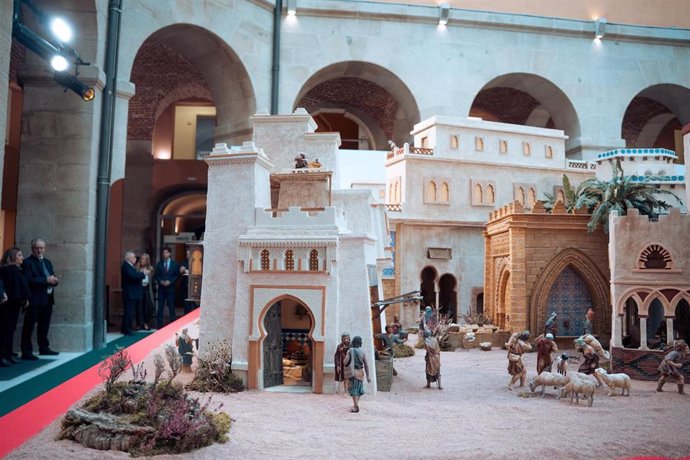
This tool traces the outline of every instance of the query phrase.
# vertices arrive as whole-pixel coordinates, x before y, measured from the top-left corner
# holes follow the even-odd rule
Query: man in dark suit
[[[180,271],[178,264],[171,258],[172,253],[169,247],[162,248],[162,259],[156,265],[156,281],[158,285],[157,325],[159,329],[163,327],[164,308],[166,303],[168,307],[169,315],[171,323],[176,319],[175,310],[176,284]]]
[[[25,259],[23,263],[23,270],[28,279],[30,292],[29,301],[29,306],[25,313],[21,341],[22,359],[31,360],[39,359],[33,354],[32,337],[34,327],[37,323],[37,339],[40,355],[55,355],[59,353],[49,348],[48,334],[54,302],[53,290],[59,284],[59,280],[54,271],[51,261],[44,257],[46,245],[43,239],[35,239],[31,241],[32,255]]]
[[[121,284],[123,296],[123,300],[124,312],[121,327],[121,332],[126,335],[133,335],[132,322],[135,314],[137,303],[143,301],[143,289],[142,282],[147,273],[138,271],[135,266],[136,256],[133,252],[127,251],[124,256],[124,260],[121,269]]]

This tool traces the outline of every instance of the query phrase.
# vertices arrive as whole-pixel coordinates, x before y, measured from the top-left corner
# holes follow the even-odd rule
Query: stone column
[[[5,127],[7,122],[8,112],[8,88],[10,62],[11,58],[12,28],[13,2],[0,2],[0,18],[5,18],[0,20],[0,30],[4,31],[0,36],[0,81],[4,83],[0,87],[0,127],[4,127],[0,131],[0,145],[5,145]],[[4,158],[4,154],[0,156],[0,172],[3,171]],[[2,177],[0,174],[0,188],[2,185]]]
[[[648,349],[647,344],[647,317],[643,316],[640,316],[640,345],[639,349],[646,350]]]
[[[613,315],[611,340],[614,347],[622,347],[623,320],[623,315],[618,315],[614,313]]]
[[[245,142],[241,148],[228,149],[226,144],[217,144],[212,153],[205,161],[209,165],[206,225],[204,244],[204,284],[201,301],[203,307],[200,319],[200,344],[203,348],[210,343],[225,339],[233,345],[235,315],[244,315],[249,322],[248,308],[241,310],[237,308],[238,237],[246,232],[249,226],[255,224],[255,207],[270,208],[270,193],[269,172],[272,166],[261,149],[256,149],[253,142]],[[247,298],[238,303],[244,307],[248,305]]]
[[[673,323],[674,317],[667,317],[666,319],[667,339],[666,344],[671,344],[675,338],[674,336],[674,332]]]
[[[30,241],[36,237],[46,240],[46,255],[53,263],[56,274],[60,277],[60,284],[55,290],[55,302],[49,334],[51,348],[59,351],[76,352],[92,349],[93,343],[93,307],[96,194],[96,182],[98,158],[98,132],[100,124],[100,91],[93,102],[86,102],[73,92],[64,90],[54,82],[44,63],[27,56],[26,73],[21,75],[24,85],[24,98],[17,210],[16,240],[26,255],[30,254]],[[96,66],[83,67],[85,83],[102,89],[103,75]]]

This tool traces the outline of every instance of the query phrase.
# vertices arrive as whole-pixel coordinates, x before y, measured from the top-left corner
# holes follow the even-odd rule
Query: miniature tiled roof
[[[642,156],[663,156],[677,159],[677,156],[675,152],[667,149],[659,148],[628,148],[624,149],[616,149],[597,154],[597,160],[603,160],[623,156],[639,155]]]

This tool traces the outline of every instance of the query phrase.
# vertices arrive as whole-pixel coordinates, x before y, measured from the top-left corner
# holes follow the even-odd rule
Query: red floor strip
[[[0,418],[0,433],[5,433],[0,439],[0,459],[29,439],[37,434],[57,418],[65,414],[68,409],[96,386],[102,384],[102,380],[98,373],[99,363],[78,375]],[[174,333],[186,325],[198,320],[200,312],[199,307],[193,311],[127,348],[132,362],[140,364],[152,351],[171,338]]]

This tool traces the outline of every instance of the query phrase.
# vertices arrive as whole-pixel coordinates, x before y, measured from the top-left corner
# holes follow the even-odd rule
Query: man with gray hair
[[[54,271],[52,263],[45,256],[46,242],[42,239],[38,238],[31,241],[32,255],[26,258],[21,266],[28,280],[30,293],[29,300],[29,306],[25,313],[21,341],[22,359],[29,360],[35,360],[39,359],[33,353],[32,337],[34,326],[36,326],[39,351],[40,355],[57,355],[59,353],[49,348],[48,334],[54,302],[54,289],[59,284],[59,280]]]
[[[131,250],[124,253],[124,260],[121,269],[121,281],[123,304],[124,310],[121,327],[121,332],[125,335],[133,335],[132,323],[138,302],[141,302],[143,298],[143,291],[142,282],[146,274],[137,270],[135,266],[136,256]]]

